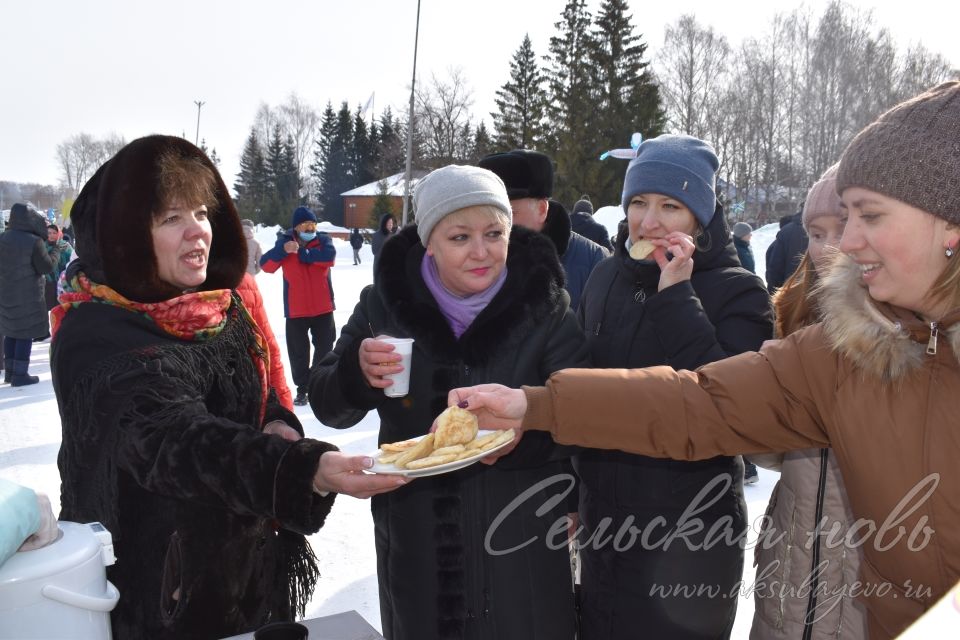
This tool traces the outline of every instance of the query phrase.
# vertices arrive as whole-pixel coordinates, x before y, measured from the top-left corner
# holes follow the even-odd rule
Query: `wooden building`
[[[372,219],[374,204],[378,196],[384,192],[390,200],[393,213],[399,224],[402,213],[403,204],[405,173],[399,173],[377,181],[369,183],[342,193],[344,212],[344,227],[349,229],[356,228],[376,230],[378,222]],[[413,171],[410,185],[411,195],[416,183],[427,173],[422,171]]]

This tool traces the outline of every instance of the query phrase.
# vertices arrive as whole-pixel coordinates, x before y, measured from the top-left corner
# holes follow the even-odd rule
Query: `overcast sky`
[[[233,185],[240,154],[259,104],[277,105],[293,92],[321,110],[327,101],[363,104],[374,91],[376,113],[389,104],[395,112],[407,109],[413,53],[417,0],[153,0],[0,0],[0,21],[3,25],[0,65],[3,93],[0,97],[0,180],[56,184],[60,178],[54,150],[63,139],[84,131],[100,138],[114,132],[129,140],[155,132],[195,138],[198,100],[205,102],[200,112],[199,135],[218,151],[226,183]],[[528,32],[537,55],[544,55],[566,0],[422,0],[417,75],[419,80],[459,65],[473,90],[476,114],[489,122],[495,91],[508,79],[510,58]],[[799,7],[799,1],[739,2],[735,0],[630,1],[635,27],[653,51],[661,45],[664,27],[685,13],[694,13],[701,23],[712,25],[736,46],[745,36],[762,34],[775,13]],[[877,24],[889,27],[902,46],[919,41],[960,67],[960,42],[956,28],[960,5],[942,0],[880,0],[852,4],[873,9]],[[807,5],[819,14],[827,0],[808,0]],[[588,2],[594,12],[600,0]]]

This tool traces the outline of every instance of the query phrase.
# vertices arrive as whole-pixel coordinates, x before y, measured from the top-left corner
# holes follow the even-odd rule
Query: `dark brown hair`
[[[170,151],[163,154],[158,160],[157,166],[159,171],[157,189],[158,202],[160,206],[158,211],[152,212],[156,216],[172,206],[195,206],[206,205],[210,216],[217,208],[217,181],[213,171],[199,158],[186,156],[174,151]]]

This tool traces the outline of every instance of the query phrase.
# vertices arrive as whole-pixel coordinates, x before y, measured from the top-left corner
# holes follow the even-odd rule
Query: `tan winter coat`
[[[854,520],[835,455],[830,448],[802,450],[773,455],[781,477],[774,489],[766,512],[767,520],[754,551],[756,574],[754,595],[755,611],[749,640],[798,640],[803,637],[805,623],[810,625],[812,640],[861,640],[867,637],[865,609],[852,593],[860,568],[860,548],[842,542]],[[756,464],[770,468],[772,461],[761,455],[750,457]],[[813,534],[819,521],[821,534]]]
[[[937,349],[928,355],[931,329],[902,310],[873,304],[860,284],[857,266],[843,260],[825,279],[820,300],[824,321],[764,346],[760,353],[746,353],[690,371],[677,372],[668,367],[631,370],[563,370],[552,375],[546,387],[524,387],[529,404],[524,427],[550,430],[557,442],[678,459],[698,460],[720,455],[763,453],[832,446],[847,486],[850,504],[856,517],[853,540],[863,550],[858,596],[867,608],[871,640],[895,637],[960,579],[960,425],[957,400],[960,395],[960,325],[950,323],[940,329]]]

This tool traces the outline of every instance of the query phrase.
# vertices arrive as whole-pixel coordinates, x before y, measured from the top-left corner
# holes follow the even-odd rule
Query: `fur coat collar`
[[[563,270],[553,246],[545,236],[517,226],[511,228],[507,262],[508,277],[500,291],[458,340],[453,333],[420,275],[420,265],[426,250],[421,244],[415,225],[408,225],[383,245],[377,291],[388,311],[394,315],[400,326],[431,352],[447,358],[463,358],[466,362],[479,363],[487,361],[504,342],[504,335],[525,324],[538,322],[548,315],[567,295],[563,289],[564,279]]]
[[[927,349],[931,342],[931,327],[908,311],[872,300],[860,280],[860,270],[854,262],[845,256],[839,256],[814,295],[819,297],[823,318],[823,331],[831,347],[852,361],[856,367],[868,374],[890,381],[897,381],[922,366],[928,356]],[[950,315],[938,327],[940,348],[944,348],[947,341],[954,355],[960,360],[960,323],[955,313]]]

